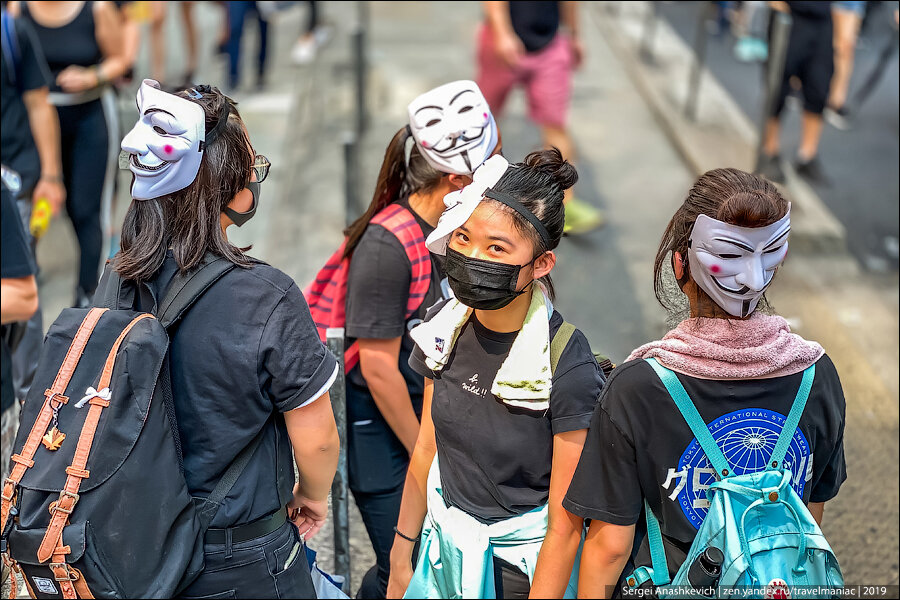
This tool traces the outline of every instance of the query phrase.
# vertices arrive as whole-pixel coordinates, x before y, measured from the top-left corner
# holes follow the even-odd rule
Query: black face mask
[[[525,265],[516,265],[466,257],[465,255],[448,247],[444,265],[449,285],[456,298],[465,305],[477,310],[495,310],[505,307],[528,289],[530,284],[521,290],[516,289],[519,274],[522,267],[530,265],[535,259]]]
[[[223,212],[229,217],[236,226],[240,227],[253,217],[258,207],[258,203],[260,192],[260,182],[248,182],[246,188],[250,190],[252,195],[252,206],[248,211],[241,213],[235,211],[229,207],[226,207]]]

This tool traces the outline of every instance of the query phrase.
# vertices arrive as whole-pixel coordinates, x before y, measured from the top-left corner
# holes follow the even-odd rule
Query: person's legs
[[[197,67],[198,48],[197,43],[197,32],[193,20],[193,1],[181,1],[182,24],[184,28],[185,38],[188,50],[187,63],[185,67],[184,82],[186,86],[192,83],[194,73]]]
[[[228,85],[231,90],[236,89],[240,82],[239,79],[240,65],[241,43],[245,16],[249,9],[248,2],[234,1],[230,1],[226,3],[228,20],[229,32],[228,41],[226,45],[227,52],[229,59],[229,76]]]
[[[804,104],[801,138],[797,156],[797,173],[817,183],[828,185],[828,179],[817,159],[818,149],[823,127],[823,112],[826,106],[834,70],[834,62],[833,35],[831,23],[828,19],[809,24],[809,34],[810,52],[800,71],[800,78],[803,86]]]
[[[257,61],[257,74],[256,85],[258,89],[264,87],[264,77],[266,68],[268,41],[268,23],[258,9],[255,9],[258,26],[259,40],[259,47]]]
[[[477,63],[477,71],[476,82],[483,94],[495,118],[499,119],[502,113],[504,105],[509,93],[520,78],[520,74],[502,62],[497,55],[493,46],[492,33],[487,25],[481,24],[478,34]]]
[[[60,107],[60,119],[64,119],[62,109],[67,108],[70,113],[65,118],[75,120],[74,135],[70,141],[72,155],[70,172],[67,176],[67,209],[77,237],[80,249],[77,303],[81,304],[92,295],[96,288],[102,263],[103,231],[101,214],[105,184],[113,185],[107,176],[109,142],[107,125],[101,101],[96,101],[71,107]]]
[[[365,577],[359,591],[359,598],[385,598],[390,570],[390,554],[395,534],[393,530],[397,523],[403,490],[402,486],[389,491],[372,493],[353,492],[354,499],[359,509],[376,556],[376,564]]]
[[[167,2],[163,1],[153,1],[151,3],[150,45],[151,53],[151,71],[153,78],[160,82],[164,81],[165,75],[166,52],[165,29],[165,24],[167,13]]]
[[[862,21],[861,2],[834,2],[832,6],[834,57],[834,74],[831,82],[826,111],[826,116],[835,126],[843,129],[847,127],[846,119],[847,113],[845,106],[854,62],[855,48]]]

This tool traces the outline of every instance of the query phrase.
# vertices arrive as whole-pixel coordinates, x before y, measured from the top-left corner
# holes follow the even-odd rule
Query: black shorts
[[[787,48],[781,88],[773,106],[772,116],[778,117],[784,108],[786,98],[791,90],[790,81],[794,76],[801,82],[804,101],[804,110],[816,114],[821,114],[825,108],[829,93],[831,79],[834,71],[833,52],[833,27],[830,17],[818,19],[794,15]],[[770,41],[773,20],[770,20]]]

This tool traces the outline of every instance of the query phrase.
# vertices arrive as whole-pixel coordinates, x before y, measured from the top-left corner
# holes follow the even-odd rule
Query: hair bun
[[[527,155],[523,161],[525,166],[538,170],[552,177],[562,190],[570,189],[578,180],[578,175],[574,166],[564,159],[559,149],[554,146],[548,149],[532,152]]]

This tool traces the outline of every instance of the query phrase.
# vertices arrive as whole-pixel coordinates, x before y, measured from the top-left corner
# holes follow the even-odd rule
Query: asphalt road
[[[814,186],[822,200],[847,229],[848,248],[867,270],[878,272],[896,272],[900,266],[897,251],[899,217],[900,178],[897,167],[900,157],[898,111],[899,81],[896,49],[880,82],[861,108],[850,131],[840,131],[826,124],[820,147],[820,158],[833,183],[832,187]],[[709,35],[706,65],[754,123],[759,124],[762,110],[762,66],[758,63],[741,63],[734,57],[733,48],[735,38],[727,31],[719,36]],[[854,95],[874,68],[881,50],[897,33],[891,27],[888,3],[878,3],[865,28],[857,49],[849,96],[852,102]],[[659,14],[693,47],[701,11],[708,2],[656,2]],[[800,132],[800,109],[793,107],[786,110],[782,140],[783,156],[791,158],[796,149]]]

